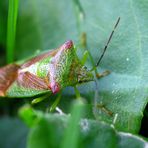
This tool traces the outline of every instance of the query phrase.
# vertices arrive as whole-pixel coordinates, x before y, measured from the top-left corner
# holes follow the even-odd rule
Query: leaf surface
[[[44,0],[41,1],[37,0],[30,0],[26,1],[21,1],[18,22],[16,48],[16,56],[21,58],[32,53],[37,49],[49,49],[56,48],[68,39],[72,39],[77,46],[80,42],[79,36],[81,32],[85,31],[87,35],[87,40],[88,48],[93,57],[94,61],[97,61],[102,52],[102,50],[107,41],[109,35],[118,17],[120,16],[121,20],[117,29],[113,37],[106,53],[97,71],[111,70],[111,74],[99,80],[98,79],[99,87],[99,96],[96,102],[98,103],[102,102],[106,108],[110,110],[115,114],[117,114],[117,119],[115,125],[116,128],[121,131],[125,131],[134,133],[138,133],[140,127],[144,109],[148,101],[148,87],[147,83],[148,77],[148,57],[147,59],[148,51],[147,49],[148,45],[148,28],[147,30],[148,22],[148,5],[147,0],[136,0],[138,1],[128,0],[123,1],[115,0],[111,0],[107,2],[100,0],[94,0],[90,1],[86,0],[80,0],[81,7],[85,15],[85,20],[81,22],[79,19],[81,15],[81,11],[75,12],[75,6],[73,1],[63,0],[65,1],[50,0],[52,1]],[[81,95],[94,102],[94,93],[95,89],[94,84],[90,82],[79,87]],[[109,116],[101,110],[95,107],[94,112],[95,116],[98,120],[102,120],[109,123],[112,123],[114,117]],[[65,90],[63,100],[67,96],[71,98],[73,97],[74,93],[72,93],[69,88]],[[83,50],[78,46],[78,53],[81,58]],[[86,64],[90,67],[90,61]]]
[[[55,147],[61,147],[63,143],[63,139],[67,138],[66,143],[68,144],[64,144],[64,148],[68,148],[70,146],[75,147],[87,147],[85,148],[94,147],[92,148],[98,147],[98,145],[103,148],[108,147],[110,148],[115,147],[121,148],[128,147],[126,148],[136,147],[140,148],[147,147],[148,143],[140,137],[133,135],[129,133],[118,132],[111,126],[103,122],[100,122],[95,120],[91,120],[85,119],[77,120],[82,112],[82,106],[77,104],[76,104],[72,111],[77,111],[75,110],[81,107],[81,111],[79,110],[80,113],[68,115],[52,114],[45,114],[42,112],[37,111],[33,110],[29,107],[22,108],[20,112],[21,117],[22,117],[27,124],[28,124],[28,120],[33,121],[35,122],[30,122],[31,127],[28,138],[28,145],[27,143],[28,148],[37,148],[44,147],[42,148]],[[74,136],[75,131],[76,131],[80,134]],[[73,143],[73,140],[77,142],[77,146]],[[71,132],[70,132],[66,129],[71,129]],[[26,116],[29,112],[30,116]],[[75,122],[76,123],[71,123],[71,121]],[[73,128],[71,128],[72,126],[73,124]]]

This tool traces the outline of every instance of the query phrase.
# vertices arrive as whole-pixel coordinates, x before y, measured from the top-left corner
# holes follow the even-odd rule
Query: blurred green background
[[[87,36],[87,47],[92,55],[94,61],[97,61],[118,17],[120,16],[121,20],[112,40],[98,70],[99,71],[110,70],[111,74],[103,79],[98,80],[99,88],[99,98],[94,100],[95,87],[93,82],[82,85],[78,87],[82,96],[87,103],[86,104],[72,103],[75,99],[75,94],[73,88],[69,87],[64,90],[59,106],[65,113],[65,115],[49,114],[45,113],[47,107],[51,105],[56,96],[52,96],[44,101],[32,107],[23,108],[19,117],[17,112],[24,104],[30,104],[32,99],[18,99],[0,98],[0,147],[4,148],[43,147],[98,147],[98,145],[101,147],[142,147],[147,146],[148,128],[148,106],[146,107],[148,100],[148,86],[147,82],[148,78],[148,48],[148,5],[147,0],[136,0],[138,1],[128,0],[123,1],[117,0],[104,1],[102,0],[62,0],[64,1],[56,0],[0,0],[0,65],[2,66],[12,61],[24,60],[25,58],[35,56],[36,54],[45,50],[57,48],[67,40],[73,40],[77,49],[78,55],[81,59],[84,49],[80,43],[80,39],[81,33],[85,32]],[[115,117],[111,117],[93,105],[101,102],[114,113],[118,116],[113,129],[111,125]],[[91,67],[91,63],[89,58],[86,66]],[[69,113],[73,114],[70,119]],[[80,122],[79,126],[76,124]]]

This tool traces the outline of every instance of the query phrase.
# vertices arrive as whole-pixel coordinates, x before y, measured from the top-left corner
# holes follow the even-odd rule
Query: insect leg
[[[50,112],[53,112],[55,110],[59,103],[61,99],[62,93],[60,92],[59,91],[58,96],[54,102],[49,109]]]
[[[97,104],[97,108],[100,108],[102,111],[111,116],[113,116],[113,112],[111,111],[107,108],[106,107],[104,104]]]
[[[111,71],[107,70],[102,73],[97,73],[96,76],[97,78],[101,78],[110,74],[110,72]]]
[[[105,112],[107,114],[111,116],[113,116],[113,112],[109,110],[108,108],[106,108],[106,106],[105,106],[106,105],[101,102],[101,100],[99,100],[99,94],[98,94],[98,83],[97,83],[97,78],[95,80],[94,112],[96,109],[101,109],[101,111]],[[99,102],[98,102],[99,101]],[[94,114],[95,114],[95,113]]]
[[[87,43],[86,39],[87,41],[86,37],[86,33],[83,33],[82,32],[82,36],[81,43],[85,50],[85,52],[84,53],[81,61],[82,65],[84,65],[88,58],[89,56],[90,60],[90,61],[93,66],[92,71],[94,70],[95,72],[96,77],[99,78],[106,76],[111,73],[110,72],[110,71],[107,70],[100,74],[101,73],[98,73],[95,63],[95,62],[90,52],[87,47]],[[85,34],[85,36],[83,35]]]
[[[80,93],[76,86],[74,86],[74,88],[77,100],[78,99],[82,98],[81,97]]]
[[[31,103],[33,105],[38,103],[46,99],[51,95],[49,93],[48,95],[44,95],[40,97],[33,99]]]

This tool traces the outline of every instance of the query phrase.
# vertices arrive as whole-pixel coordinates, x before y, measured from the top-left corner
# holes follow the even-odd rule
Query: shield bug
[[[18,98],[26,97],[30,97],[48,93],[49,94],[53,94],[57,93],[64,88],[68,86],[75,86],[78,84],[84,83],[85,82],[94,81],[94,76],[93,72],[99,64],[104,55],[105,52],[116,28],[119,22],[120,18],[119,17],[110,36],[101,56],[96,64],[93,69],[89,70],[84,66],[84,62],[79,59],[76,53],[76,49],[74,46],[73,42],[70,40],[66,42],[61,46],[57,49],[46,52],[28,60],[22,64],[21,65],[14,63],[15,64],[10,64],[1,68],[0,69],[0,96],[3,97],[20,97]],[[98,77],[101,77],[103,75],[97,74]],[[38,101],[34,101],[34,102],[38,102],[39,100]],[[84,59],[86,58],[81,58]]]

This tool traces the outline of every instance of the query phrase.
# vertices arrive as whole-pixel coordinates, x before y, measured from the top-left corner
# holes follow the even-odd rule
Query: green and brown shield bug
[[[64,88],[68,86],[75,86],[78,84],[84,83],[85,82],[94,81],[94,76],[93,72],[96,71],[96,68],[99,64],[106,50],[116,28],[120,20],[120,18],[119,17],[110,36],[101,56],[98,61],[96,65],[90,70],[87,69],[84,65],[84,61],[81,61],[78,57],[76,53],[76,49],[72,41],[70,40],[66,42],[61,46],[55,50],[51,50],[45,53],[39,55],[35,57],[28,60],[22,64],[10,64],[1,68],[0,69],[0,96],[3,97],[13,97],[17,98],[30,97],[48,93],[49,94],[53,94],[57,93]],[[101,77],[102,75],[96,73],[97,77]],[[41,100],[36,100],[33,102],[37,102]],[[81,58],[84,59],[86,58]]]

